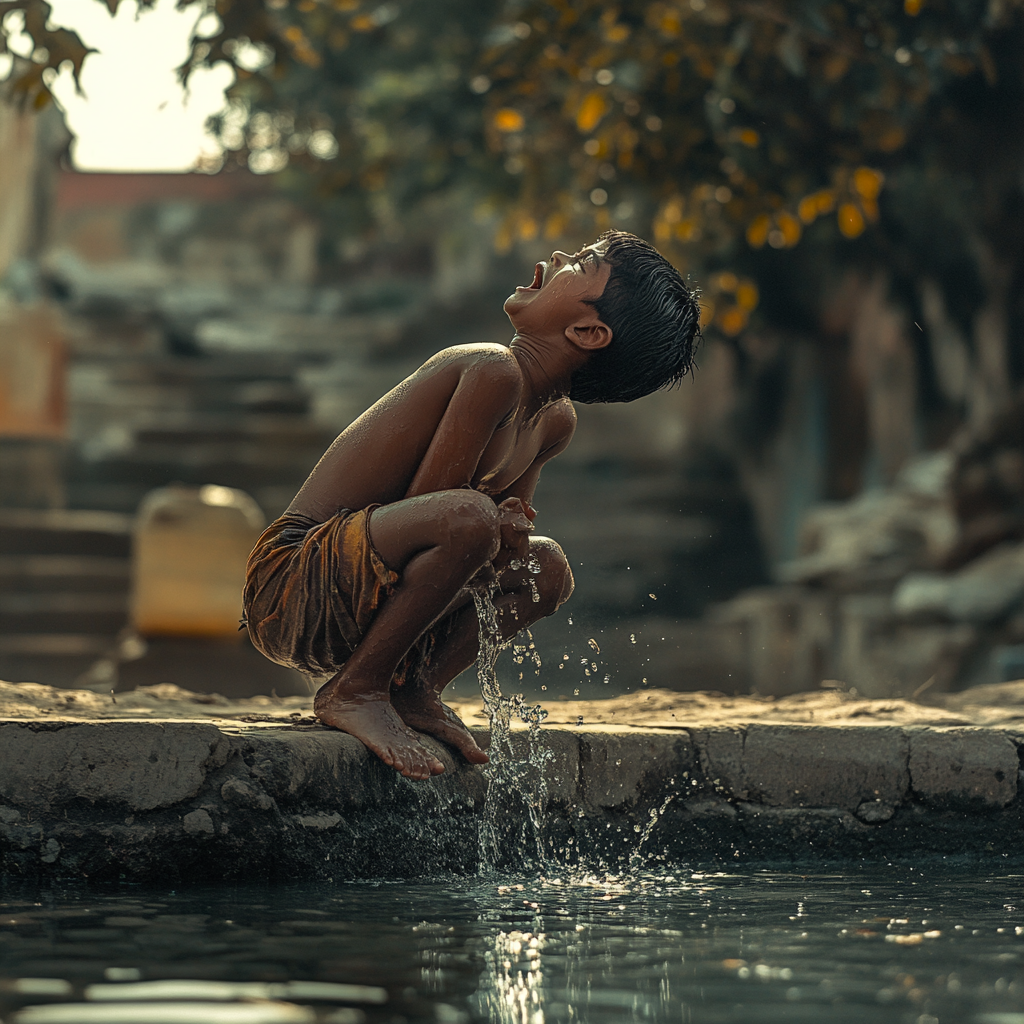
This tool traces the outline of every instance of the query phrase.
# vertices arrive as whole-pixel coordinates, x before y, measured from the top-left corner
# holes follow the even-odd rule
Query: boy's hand
[[[525,563],[528,557],[529,545],[529,536],[533,529],[532,519],[536,516],[536,512],[519,498],[509,498],[499,504],[499,519],[501,539],[501,547],[493,562],[495,570],[504,569],[514,558]]]

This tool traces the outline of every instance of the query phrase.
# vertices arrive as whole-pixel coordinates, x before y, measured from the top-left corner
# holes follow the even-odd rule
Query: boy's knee
[[[500,543],[499,512],[493,500],[478,492],[467,489],[453,493],[447,517],[452,545],[473,552],[484,559],[491,559],[497,554]]]
[[[574,589],[574,578],[566,557],[560,546],[553,539],[541,537],[531,540],[531,554],[540,562],[540,571],[537,575],[537,583],[543,607],[543,614],[550,615],[569,599]]]

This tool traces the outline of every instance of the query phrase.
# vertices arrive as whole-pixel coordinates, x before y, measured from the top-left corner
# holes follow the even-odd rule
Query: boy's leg
[[[449,682],[475,662],[478,651],[478,625],[474,603],[468,597],[462,607],[452,613],[454,618],[447,640],[436,649],[430,665],[399,687],[391,688],[392,703],[406,724],[418,730],[432,735],[458,748],[471,763],[484,763],[487,758],[463,723],[440,699],[440,693]],[[526,569],[518,570],[505,569],[499,576],[500,593],[495,599],[498,623],[503,640],[508,640],[541,618],[551,615],[572,593],[573,577],[563,552],[557,543],[545,536],[530,539],[530,553],[540,563],[541,571],[535,575]],[[539,600],[533,601],[533,581]]]
[[[401,577],[341,671],[319,689],[314,699],[314,712],[320,720],[355,736],[385,762],[410,778],[422,779],[443,771],[443,765],[424,748],[391,706],[389,694],[392,676],[408,649],[445,611],[474,574],[495,556],[499,547],[499,512],[492,500],[466,488],[423,495],[378,508],[373,512],[369,527],[370,539],[384,563]]]

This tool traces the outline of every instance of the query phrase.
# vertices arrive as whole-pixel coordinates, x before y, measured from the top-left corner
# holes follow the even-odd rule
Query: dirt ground
[[[718,725],[741,725],[747,722],[860,726],[864,725],[1005,726],[1024,725],[1024,679],[937,697],[927,703],[896,699],[861,699],[832,689],[780,698],[748,696],[730,697],[711,692],[682,693],[663,689],[651,689],[603,700],[553,701],[545,705],[545,726],[601,726],[677,729]],[[0,682],[0,719],[38,720],[97,719],[214,719],[247,722],[294,722],[311,718],[311,697],[260,697],[232,701],[217,694],[198,694],[170,684],[155,685],[116,695],[55,688],[35,683]],[[487,728],[487,717],[481,700],[458,700],[451,704],[471,727]]]

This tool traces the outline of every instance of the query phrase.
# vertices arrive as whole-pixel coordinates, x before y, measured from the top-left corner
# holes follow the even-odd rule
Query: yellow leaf
[[[904,145],[906,137],[903,129],[898,126],[893,126],[885,131],[877,140],[877,147],[883,152],[893,152],[899,149]]]
[[[506,133],[514,132],[522,130],[525,125],[525,120],[519,112],[511,108],[502,108],[495,112],[493,122],[495,127],[500,131]]]
[[[527,216],[519,223],[519,236],[522,241],[532,241],[538,235],[538,225],[536,220],[532,216]]]
[[[797,211],[800,219],[804,224],[809,224],[813,222],[818,215],[818,203],[816,195],[809,195],[800,200]]]
[[[860,210],[854,203],[847,202],[840,205],[837,216],[839,231],[847,238],[852,239],[857,237],[864,231],[865,225],[864,217]]]
[[[923,0],[904,0],[904,10],[907,15],[914,17],[919,14],[923,6]]]
[[[817,209],[819,214],[826,214],[831,212],[835,207],[836,198],[834,191],[825,189],[816,193]]]
[[[746,278],[740,282],[736,289],[736,299],[739,307],[749,312],[756,308],[759,302],[759,293],[758,288],[755,282]]]
[[[596,127],[607,111],[608,107],[604,94],[598,91],[592,91],[585,96],[577,112],[576,121],[579,131],[589,133]]]
[[[677,224],[682,218],[684,200],[680,197],[674,197],[668,201],[664,207],[661,215],[665,222],[671,224]]]
[[[564,215],[560,213],[553,213],[545,220],[544,233],[545,238],[549,240],[557,238],[564,232],[566,225],[566,219]]]
[[[696,233],[697,229],[695,223],[690,219],[679,221],[675,228],[675,234],[678,239],[682,241],[689,241]]]
[[[494,240],[494,247],[497,253],[503,255],[509,252],[512,246],[513,238],[509,225],[505,223],[497,230]]]
[[[717,289],[723,292],[734,292],[738,284],[738,279],[735,273],[726,271],[719,274],[716,279]]]
[[[755,130],[749,128],[740,130],[737,136],[738,140],[745,146],[750,148],[754,148],[758,146],[760,142],[760,134]]]
[[[605,38],[607,42],[615,44],[623,42],[629,37],[630,31],[628,27],[622,24],[614,24],[605,31]]]
[[[786,247],[794,247],[799,241],[802,234],[802,227],[798,219],[788,212],[782,211],[776,218],[777,224],[784,237]]]
[[[767,240],[771,222],[769,217],[765,214],[761,214],[754,218],[747,228],[746,237],[748,244],[753,248],[758,249],[763,247]]]
[[[855,190],[862,199],[869,200],[874,200],[879,196],[884,179],[882,172],[863,166],[856,169],[853,176],[853,182]]]
[[[724,334],[731,337],[735,336],[741,332],[746,325],[748,316],[746,312],[738,307],[732,307],[719,314],[715,321]]]
[[[376,21],[372,16],[365,14],[356,16],[352,19],[351,24],[352,29],[359,32],[365,32],[372,31],[376,26]]]

